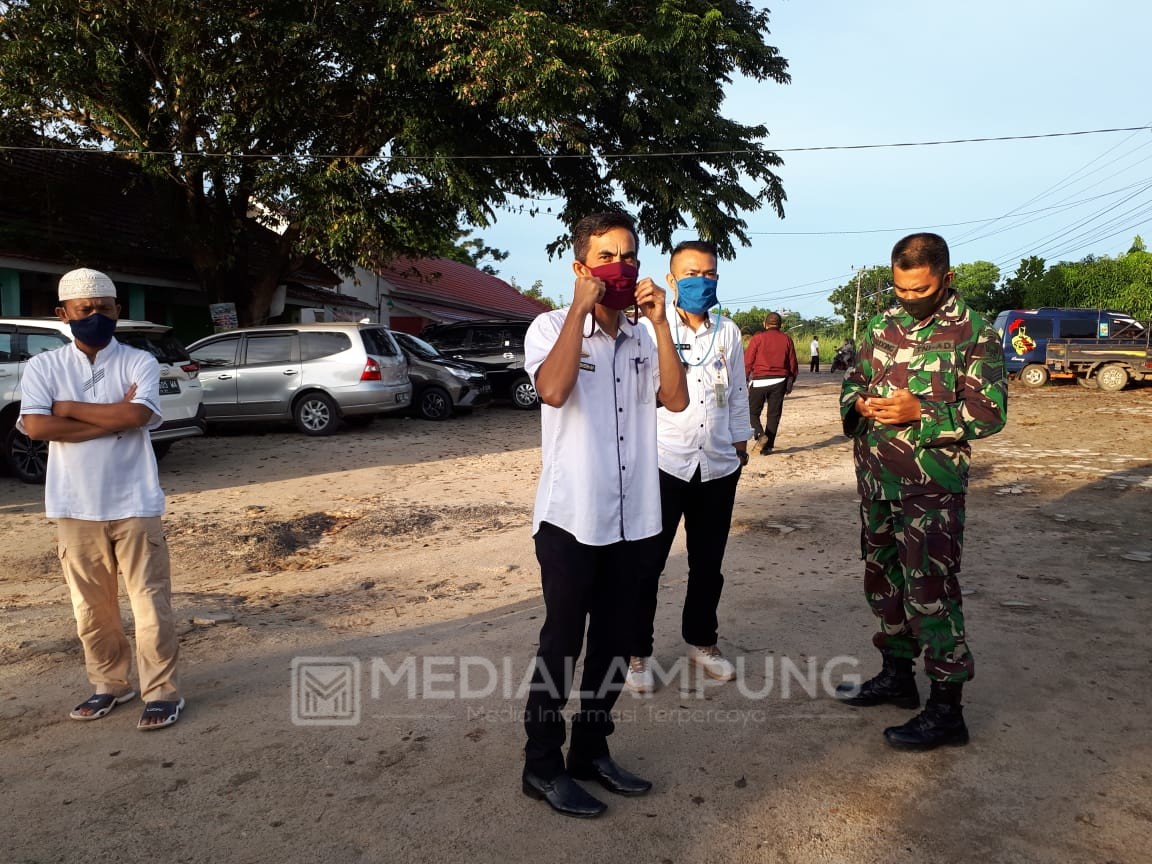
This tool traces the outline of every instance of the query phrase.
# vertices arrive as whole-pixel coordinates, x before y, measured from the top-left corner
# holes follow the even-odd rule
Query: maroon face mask
[[[635,304],[635,291],[638,278],[638,267],[621,261],[590,268],[591,275],[602,280],[605,284],[605,292],[600,304],[610,309],[623,310]]]

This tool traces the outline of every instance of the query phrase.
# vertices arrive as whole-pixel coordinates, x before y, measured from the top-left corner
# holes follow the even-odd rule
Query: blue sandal
[[[112,711],[118,705],[134,699],[137,694],[133,691],[120,695],[107,693],[95,694],[72,710],[69,715],[70,719],[81,721],[90,721],[102,718]],[[80,713],[84,708],[92,713]]]
[[[176,723],[185,705],[185,700],[181,698],[175,701],[151,701],[146,703],[145,709],[138,724],[137,729],[144,731],[149,731],[166,727]],[[161,723],[148,723],[144,721],[160,717]]]

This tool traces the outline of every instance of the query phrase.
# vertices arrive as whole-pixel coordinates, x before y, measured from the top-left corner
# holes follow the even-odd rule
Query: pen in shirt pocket
[[[652,384],[650,375],[641,373],[647,373],[648,357],[634,357],[633,361],[637,377],[637,390],[639,399],[643,403],[647,403],[651,401],[652,397]]]

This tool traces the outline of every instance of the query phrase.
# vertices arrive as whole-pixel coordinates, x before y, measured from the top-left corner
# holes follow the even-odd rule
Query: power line
[[[1121,127],[1046,133],[868,144],[828,145],[782,148],[773,148],[769,151],[747,149],[687,151],[673,151],[646,153],[535,154],[437,155],[364,155],[333,153],[232,153],[212,151],[190,151],[71,149],[14,145],[0,145],[0,151],[41,152],[66,152],[70,154],[87,154],[184,158],[259,160],[344,160],[358,162],[396,162],[401,163],[528,160],[597,160],[614,161],[665,158],[689,158],[758,155],[763,152],[784,153],[887,149],[1030,140],[1152,130],[1152,125],[1132,127]]]

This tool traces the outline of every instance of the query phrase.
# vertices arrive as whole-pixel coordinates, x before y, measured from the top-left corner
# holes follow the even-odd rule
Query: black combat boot
[[[969,741],[969,734],[964,720],[961,702],[962,683],[932,682],[930,697],[924,711],[901,726],[890,727],[884,730],[884,738],[893,748],[907,750],[931,750],[941,746],[965,746]]]
[[[912,659],[895,657],[885,654],[883,658],[883,666],[880,673],[862,684],[842,683],[836,687],[836,697],[846,705],[869,707],[884,704],[890,704],[910,709],[919,707],[920,701]]]

